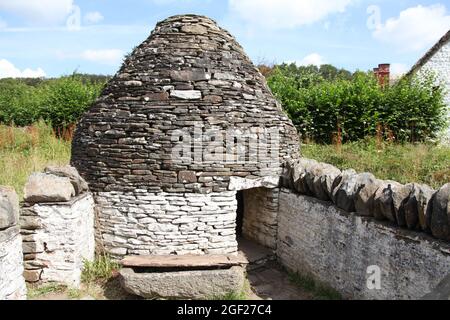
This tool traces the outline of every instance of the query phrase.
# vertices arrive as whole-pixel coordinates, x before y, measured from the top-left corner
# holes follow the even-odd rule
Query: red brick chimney
[[[390,80],[390,64],[379,64],[378,68],[375,68],[373,69],[374,73],[378,80],[380,86],[383,87],[384,87],[389,84]]]

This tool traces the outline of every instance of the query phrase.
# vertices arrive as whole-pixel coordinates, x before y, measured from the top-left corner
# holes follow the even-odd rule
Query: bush
[[[57,79],[43,80],[32,82],[26,80],[14,79],[5,79],[0,81],[0,122],[4,124],[22,126],[26,126],[31,125],[41,119],[52,125],[56,129],[61,129],[66,128],[76,122],[92,103],[96,100],[105,84],[106,78],[80,75],[71,75],[73,76],[64,77]]]
[[[50,122],[54,128],[65,128],[75,123],[96,99],[99,95],[103,86],[96,83],[85,82],[78,76],[65,77],[55,80],[51,80],[40,87],[43,97],[39,115],[42,118]]]
[[[334,75],[327,80],[320,72],[304,69],[295,72],[295,66],[282,66],[275,69],[268,78],[268,83],[276,97],[280,100],[294,124],[305,139],[310,139],[322,143],[331,143],[336,136],[344,141],[356,141],[367,136],[382,135],[401,141],[424,141],[435,137],[445,125],[445,105],[443,101],[444,93],[442,88],[435,86],[435,81],[432,75],[426,76],[420,80],[416,78],[404,78],[393,85],[385,88],[380,87],[376,78],[372,73],[355,72],[350,78],[344,73]]]

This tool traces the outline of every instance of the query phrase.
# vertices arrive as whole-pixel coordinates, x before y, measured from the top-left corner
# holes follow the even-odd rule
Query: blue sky
[[[264,62],[270,63],[293,62],[300,64],[315,64],[328,63],[352,70],[368,70],[380,63],[392,63],[395,74],[407,71],[450,27],[450,0],[396,0],[224,0],[0,0],[0,77],[41,76],[53,77],[68,74],[74,71],[102,74],[113,74],[118,70],[123,56],[148,37],[156,22],[172,15],[186,13],[202,14],[211,17],[235,36],[255,63]]]

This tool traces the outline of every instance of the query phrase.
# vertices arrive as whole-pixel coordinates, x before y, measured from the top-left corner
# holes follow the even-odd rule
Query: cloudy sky
[[[235,35],[255,63],[264,62],[268,63],[293,62],[300,64],[316,64],[329,63],[352,70],[368,70],[380,63],[391,63],[396,74],[407,70],[441,37],[450,29],[450,0],[444,0],[259,0],[51,0],[0,0],[0,77],[53,77],[70,74],[75,71],[86,73],[114,74],[120,66],[123,57],[147,37],[158,21],[175,14],[194,13],[210,16]]]

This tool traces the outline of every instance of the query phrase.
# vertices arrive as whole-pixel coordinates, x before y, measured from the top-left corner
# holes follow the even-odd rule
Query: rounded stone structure
[[[230,178],[239,178],[249,180],[280,176],[285,160],[298,157],[299,152],[298,135],[293,125],[271,93],[264,78],[232,36],[207,17],[191,15],[171,17],[157,24],[152,34],[127,57],[122,67],[109,83],[98,100],[87,112],[79,123],[74,136],[71,162],[89,184],[98,204],[98,235],[107,251],[115,255],[137,254],[230,253],[237,251],[235,231],[237,202],[235,190],[229,190]]]

